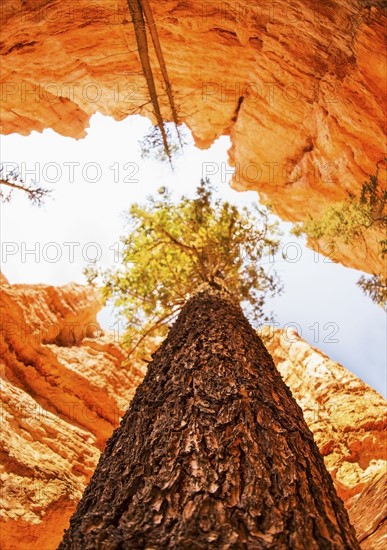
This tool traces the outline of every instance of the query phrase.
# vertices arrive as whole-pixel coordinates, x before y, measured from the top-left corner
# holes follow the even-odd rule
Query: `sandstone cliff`
[[[120,347],[108,336],[102,334],[96,322],[96,313],[100,307],[96,293],[89,288],[73,284],[58,288],[42,285],[11,285],[3,283],[0,328],[2,361],[0,365],[1,399],[1,501],[0,545],[3,550],[19,549],[53,550],[61,539],[62,533],[94,469],[104,442],[118,423],[145,371],[138,360],[128,365]],[[339,494],[345,502],[364,549],[382,548],[385,516],[382,504],[385,497],[385,461],[384,450],[385,402],[382,397],[345,369],[305,342],[294,333],[285,333],[267,328],[263,331],[262,336],[280,371],[301,407],[332,475]]]
[[[0,548],[5,549],[54,549],[93,471],[105,441],[119,421],[144,373],[142,369],[124,363],[125,356],[113,339],[103,335],[96,321],[96,314],[100,308],[96,293],[85,287],[72,284],[58,288],[42,285],[3,285],[1,295],[0,345],[1,419],[0,453],[1,461],[1,501]]]
[[[189,126],[199,147],[207,147],[220,135],[229,135],[232,142],[228,160],[236,168],[232,185],[239,190],[256,189],[283,219],[293,221],[302,220],[309,214],[318,216],[329,206],[345,198],[348,190],[357,194],[368,175],[375,172],[376,164],[384,158],[385,113],[382,100],[386,92],[386,61],[384,53],[385,3],[380,1],[336,0],[325,2],[306,0],[267,2],[242,1],[233,3],[166,0],[162,2],[150,0],[177,107],[179,120]],[[91,115],[97,111],[120,120],[135,112],[153,117],[126,1],[88,2],[84,0],[72,3],[55,0],[45,2],[5,0],[2,6],[3,40],[1,44],[2,62],[2,132],[25,134],[50,128],[66,136],[83,137]],[[367,244],[341,245],[335,259],[347,265],[369,272],[382,272],[383,266],[378,253],[378,236],[370,232]],[[149,48],[164,119],[169,120],[171,116],[154,51]],[[384,171],[380,178],[385,186]]]

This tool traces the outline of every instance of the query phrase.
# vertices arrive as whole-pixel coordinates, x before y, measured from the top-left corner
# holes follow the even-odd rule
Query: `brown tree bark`
[[[207,549],[355,549],[360,548],[342,502],[337,496],[330,476],[299,408],[275,367],[271,357],[237,305],[223,291],[206,289],[194,296],[185,306],[165,341],[154,355],[148,371],[119,427],[110,439],[59,548],[64,549]]]

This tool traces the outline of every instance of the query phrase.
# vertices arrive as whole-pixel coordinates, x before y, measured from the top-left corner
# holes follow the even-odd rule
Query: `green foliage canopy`
[[[265,270],[264,262],[270,264],[270,258],[278,251],[280,234],[276,220],[272,221],[267,208],[242,209],[214,197],[212,187],[208,180],[201,181],[194,200],[184,196],[175,204],[167,188],[161,188],[156,197],[149,197],[146,205],[133,204],[130,208],[128,217],[129,235],[122,238],[123,252],[122,264],[117,268],[102,271],[90,266],[85,272],[89,282],[97,278],[102,282],[105,300],[112,300],[131,325],[141,327],[137,344],[150,333],[165,335],[168,326],[175,318],[187,300],[201,283],[208,282],[221,284],[239,301],[252,322],[261,322],[270,320],[263,312],[265,297],[281,292],[281,283],[272,266]]]

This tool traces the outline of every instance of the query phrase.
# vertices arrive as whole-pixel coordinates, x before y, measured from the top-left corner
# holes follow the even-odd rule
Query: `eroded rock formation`
[[[207,147],[220,135],[230,135],[232,142],[229,161],[236,167],[232,185],[239,190],[256,189],[284,220],[302,220],[309,214],[318,216],[329,206],[347,197],[347,191],[358,194],[364,182],[384,156],[385,115],[382,102],[386,92],[384,41],[386,23],[385,2],[352,0],[302,0],[259,3],[250,1],[228,2],[165,1],[151,2],[180,120],[189,126],[199,147]],[[135,112],[153,117],[138,55],[126,0],[98,2],[53,0],[49,2],[6,0],[2,4],[3,40],[1,44],[2,62],[2,132],[28,134],[33,130],[51,128],[66,136],[83,137],[91,115],[97,111],[120,120]],[[378,244],[380,236],[370,232],[367,244],[341,245],[333,258],[363,271],[379,273],[383,270]],[[149,48],[164,119],[169,121],[171,114],[154,51]],[[227,166],[213,166],[210,170],[223,170]],[[386,180],[383,169],[380,175],[383,186]]]
[[[90,289],[77,285],[56,288],[43,285],[10,285],[2,283],[0,332],[2,361],[0,371],[1,393],[1,500],[0,547],[5,550],[17,548],[40,550],[54,550],[61,539],[62,533],[95,467],[104,441],[118,423],[145,372],[140,361],[127,365],[121,348],[108,336],[101,334],[95,316],[99,308],[98,296]],[[367,550],[382,548],[383,542],[384,508],[381,504],[386,491],[384,445],[385,400],[360,380],[294,334],[266,329],[262,336],[282,375],[302,409],[334,481],[339,495],[343,498],[363,548]]]
[[[0,437],[1,489],[0,545],[3,550],[18,548],[39,550],[56,548],[65,527],[93,471],[105,441],[119,421],[144,373],[140,368],[124,364],[125,355],[112,338],[103,335],[96,321],[96,314],[100,308],[97,294],[89,288],[71,284],[59,288],[43,285],[1,285],[0,333],[1,433]]]

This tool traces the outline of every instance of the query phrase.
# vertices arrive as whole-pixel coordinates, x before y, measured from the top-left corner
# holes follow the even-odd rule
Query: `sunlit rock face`
[[[386,507],[381,503],[386,500],[387,492],[386,432],[387,416],[386,401],[374,390],[339,364],[331,360],[322,352],[311,346],[294,331],[286,331],[265,327],[262,332],[261,336],[285,382],[290,388],[294,397],[303,410],[305,419],[313,434],[327,467],[333,478],[337,492],[345,503],[352,523],[355,527],[362,547],[367,550],[384,548],[387,536],[386,525]]]
[[[1,400],[0,467],[1,486],[0,545],[3,550],[18,548],[39,550],[56,548],[62,533],[95,467],[105,441],[119,421],[144,373],[142,369],[124,363],[125,356],[113,337],[103,336],[95,319],[100,306],[96,292],[89,288],[73,284],[56,288],[44,285],[10,285],[3,283],[1,288],[0,329],[0,378]]]
[[[347,192],[358,194],[364,182],[384,156],[384,124],[383,100],[386,90],[384,44],[385,13],[382,2],[347,0],[304,0],[268,2],[151,1],[153,11],[173,90],[180,121],[189,126],[199,147],[208,147],[220,135],[229,135],[232,143],[228,159],[235,169],[232,185],[239,190],[254,189],[285,220],[296,221],[321,214],[326,208],[347,197]],[[2,8],[3,32],[2,53],[2,132],[26,134],[49,127],[66,136],[83,137],[91,115],[97,111],[120,120],[133,113],[152,116],[147,89],[141,70],[127,3],[123,0],[65,2],[57,0],[47,2],[4,0]],[[383,269],[377,242],[383,237],[371,233],[366,247],[363,242],[340,246],[334,253],[334,260],[368,272],[380,273]],[[155,55],[151,46],[150,53],[164,118],[168,120],[171,116]],[[223,171],[224,181],[229,180],[226,163],[206,166],[205,175]],[[385,171],[380,170],[381,182],[385,184]]]
[[[1,413],[0,456],[1,498],[0,545],[3,550],[17,549],[54,550],[59,543],[65,528],[96,465],[101,449],[127,407],[145,372],[145,363],[138,358],[128,363],[122,350],[112,336],[103,335],[95,319],[100,306],[96,292],[88,287],[72,284],[61,287],[42,285],[10,285],[4,282],[1,287],[0,352]],[[380,504],[385,496],[385,457],[383,453],[385,417],[385,402],[382,397],[353,375],[293,333],[264,329],[261,335],[278,368],[302,409],[334,481],[339,494],[346,504],[364,549],[381,548],[385,507]]]

